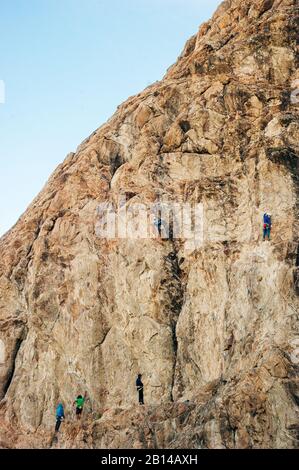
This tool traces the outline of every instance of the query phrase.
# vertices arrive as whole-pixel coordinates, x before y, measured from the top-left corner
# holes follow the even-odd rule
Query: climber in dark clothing
[[[264,242],[265,240],[268,236],[268,240],[270,240],[271,230],[272,227],[271,214],[267,213],[264,213],[263,220],[263,238]]]
[[[142,378],[142,374],[138,374],[137,380],[136,381],[136,385],[139,396],[139,403],[140,405],[144,405],[143,386],[144,388],[141,378]]]
[[[154,224],[156,228],[158,231],[159,237],[161,237],[162,233],[162,225],[164,225],[164,224],[160,217],[155,217],[154,222]]]
[[[165,238],[167,238],[167,225],[165,221],[159,216],[155,216],[154,219],[154,225],[156,228],[158,232],[160,238],[164,238],[162,236],[162,227],[165,232]]]
[[[55,432],[57,433],[59,430],[61,423],[65,418],[64,409],[62,404],[61,403],[57,406],[56,413],[56,419]]]

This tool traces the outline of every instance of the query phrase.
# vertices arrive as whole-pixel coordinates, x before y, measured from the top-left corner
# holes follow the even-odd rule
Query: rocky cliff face
[[[297,447],[299,440],[298,406],[299,402],[298,364],[294,340],[298,339],[299,289],[298,278],[298,155],[299,129],[297,96],[299,19],[297,0],[227,0],[189,42],[175,65],[169,69],[164,79],[121,105],[113,117],[78,147],[56,170],[45,187],[18,222],[0,241],[0,335],[3,354],[0,370],[0,442],[3,447],[50,447],[57,400],[63,400],[68,418],[56,447],[193,447],[198,448]],[[96,235],[97,207],[104,202],[116,203],[120,193],[126,195],[126,208],[159,200],[180,203],[203,203],[204,223],[203,245],[191,249],[182,237],[171,240],[119,238],[106,240]],[[73,423],[72,403],[76,395],[85,390],[89,393],[83,427]],[[262,215],[265,210],[272,212],[273,226],[271,242],[262,242]],[[136,405],[135,377],[140,370],[143,374],[146,406],[142,408]]]

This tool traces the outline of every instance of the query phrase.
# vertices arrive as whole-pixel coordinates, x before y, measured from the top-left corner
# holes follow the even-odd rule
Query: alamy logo
[[[5,84],[3,80],[0,80],[0,104],[4,104],[5,102]]]
[[[1,339],[0,342],[0,365],[3,365],[5,361],[5,345],[3,341]]]
[[[165,201],[157,201],[151,204],[139,203],[128,204],[125,196],[119,196],[117,205],[109,201],[99,204],[97,211],[97,220],[95,231],[97,237],[107,239],[139,239],[156,238],[160,237],[164,239],[183,239],[186,244],[186,248],[191,249],[199,248],[203,243],[203,204],[197,204],[181,203]]]

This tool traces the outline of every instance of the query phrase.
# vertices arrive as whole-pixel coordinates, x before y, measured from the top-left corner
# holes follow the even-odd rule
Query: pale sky
[[[189,37],[196,33],[201,23],[209,19],[219,4],[219,0],[15,0],[0,0],[0,236],[11,227],[41,189],[56,166],[88,136],[114,113],[118,105],[130,96],[141,91],[150,84],[162,78],[168,67],[175,62]],[[3,101],[5,84],[5,103]]]

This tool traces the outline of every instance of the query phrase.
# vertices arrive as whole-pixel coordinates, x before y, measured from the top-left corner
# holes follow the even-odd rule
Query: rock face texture
[[[133,447],[252,448],[297,447],[299,442],[299,356],[298,352],[299,280],[298,219],[299,89],[298,54],[299,20],[297,0],[227,0],[188,42],[182,54],[163,79],[121,105],[113,117],[78,147],[56,170],[45,187],[18,222],[0,241],[0,447]],[[149,204],[157,199],[179,203],[203,203],[204,223],[203,245],[192,250],[184,239],[126,238],[105,239],[97,236],[97,207],[102,203],[116,204],[120,193],[126,196],[126,209],[138,204]],[[72,401],[86,389],[88,395],[83,426],[73,424]],[[51,440],[55,419],[55,407],[60,399],[64,402],[67,418],[57,444]],[[272,212],[273,228],[271,241],[262,241],[262,216],[265,210]],[[135,386],[136,373],[142,371],[145,387],[145,407],[138,407]]]

